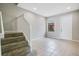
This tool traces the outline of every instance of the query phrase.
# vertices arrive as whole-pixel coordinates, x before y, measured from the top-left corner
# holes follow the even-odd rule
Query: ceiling
[[[47,17],[59,14],[68,12],[73,11],[79,9],[79,4],[77,3],[19,3],[18,6],[25,9],[40,15],[46,17]]]

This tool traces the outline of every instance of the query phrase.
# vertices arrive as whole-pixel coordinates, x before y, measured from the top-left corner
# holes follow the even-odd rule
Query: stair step
[[[25,37],[24,36],[20,36],[18,37],[17,37],[5,38],[1,40],[1,45],[4,45],[9,44],[14,42],[25,41]]]
[[[10,51],[2,54],[4,56],[24,56],[28,54],[30,52],[29,47],[24,47],[20,48],[13,50]]]
[[[26,52],[23,52],[19,53],[19,56],[27,56],[30,52],[30,48],[27,48]]]
[[[21,32],[17,33],[19,32],[14,32],[10,33],[6,33],[4,34],[4,38],[13,37],[23,36],[23,33]]]
[[[1,51],[2,55],[3,56],[23,56],[27,55],[30,51],[30,47],[28,42],[23,34],[24,33],[5,33],[5,38],[1,39],[1,49],[2,53]]]
[[[13,43],[5,45],[3,45],[1,46],[2,52],[3,53],[5,53],[13,50],[16,49],[23,47],[28,47],[28,45],[29,47],[28,42],[24,41],[20,41],[20,42]]]

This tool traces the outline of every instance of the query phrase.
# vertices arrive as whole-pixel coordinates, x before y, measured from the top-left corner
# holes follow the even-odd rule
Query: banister
[[[1,55],[1,38],[4,38],[4,29],[3,24],[2,13],[0,11],[0,24],[1,26],[0,31],[1,29],[0,36],[0,57]]]
[[[4,34],[4,28],[3,24],[2,13],[1,14],[1,18],[2,30],[2,34]]]
[[[1,24],[1,38],[4,38],[4,29],[3,24],[2,13],[0,11],[0,16],[1,20],[0,18]]]

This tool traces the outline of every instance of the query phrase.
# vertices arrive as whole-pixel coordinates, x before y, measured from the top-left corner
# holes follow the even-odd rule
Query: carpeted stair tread
[[[23,33],[22,32],[18,33],[19,32],[14,32],[12,33],[5,33],[4,38],[13,37],[23,36]]]
[[[26,56],[30,52],[30,47],[26,47],[25,49],[24,48],[20,48],[23,49],[23,51],[19,51],[19,53],[17,53],[18,56]],[[25,50],[26,49],[26,50]]]
[[[23,47],[28,47],[29,46],[27,42],[23,41],[17,43],[15,43],[4,45],[0,48],[2,48],[2,53],[8,52],[8,51],[16,49]]]
[[[8,52],[4,53],[3,52],[3,56],[23,56],[24,54],[24,56],[28,54],[29,52],[29,47],[24,47],[10,51],[7,53]]]
[[[24,41],[25,39],[25,37],[23,36],[18,36],[20,37],[15,37],[5,38],[1,40],[1,44],[3,45],[15,42]]]
[[[29,47],[26,52],[23,52],[23,51],[18,55],[23,56],[27,56],[30,52],[29,48],[30,49]]]
[[[5,37],[4,39],[1,39],[1,47],[2,53],[1,51],[2,55],[3,56],[23,56],[27,55],[30,51],[30,47],[28,42],[23,34],[24,33],[7,33],[6,32]]]

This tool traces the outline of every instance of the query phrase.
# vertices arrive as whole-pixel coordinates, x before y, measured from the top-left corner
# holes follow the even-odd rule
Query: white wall
[[[77,12],[73,12],[73,23],[72,32],[73,30],[72,35],[72,39],[75,40],[79,41],[79,11],[75,11]]]
[[[34,39],[41,38],[45,36],[45,18],[38,15],[33,14],[29,12],[27,12],[27,14],[26,12],[24,16],[25,18],[28,22],[30,25],[30,39]]]
[[[25,21],[24,15],[21,15],[21,16],[17,18],[17,26],[16,24],[17,28],[17,32],[23,32],[27,39],[29,40],[30,38],[30,25],[27,21],[26,19]]]
[[[0,5],[0,10],[2,13],[2,15],[4,23],[4,30],[7,31],[16,31],[16,27],[17,21],[16,23],[15,17],[16,17],[26,12],[25,11],[25,10],[22,9],[11,3],[3,3],[1,4]]]
[[[48,18],[48,22],[47,20],[48,23],[52,22],[55,23],[55,32],[47,32],[47,36],[51,38],[61,39],[72,40],[72,14],[70,13],[71,14],[66,14],[55,16]]]
[[[65,39],[72,40],[72,13],[70,13],[68,14],[62,15],[60,18],[60,23],[61,25],[60,24],[61,28],[60,39]]]
[[[21,32],[25,32],[23,33],[28,37],[26,38],[32,39],[43,38],[45,35],[45,18],[34,14],[30,12],[26,12],[24,15],[20,16],[17,20],[17,31]]]
[[[5,29],[5,31],[10,31],[11,33],[12,31],[19,31],[19,32],[24,32],[26,36],[27,35],[29,39],[30,36],[32,39],[39,38],[39,37],[44,37],[45,34],[45,20],[44,17],[34,14],[26,10],[25,10],[13,4],[8,4],[6,3],[6,4],[0,4],[0,9],[2,12],[3,13],[4,29]],[[26,14],[24,16],[22,16],[17,19],[16,17],[17,17],[23,14]],[[31,28],[29,29],[29,27]],[[29,33],[30,30],[30,33]],[[23,18],[23,17],[25,17]],[[27,32],[25,33],[25,32]],[[25,21],[26,20],[26,21]],[[27,34],[26,34],[27,33]]]

